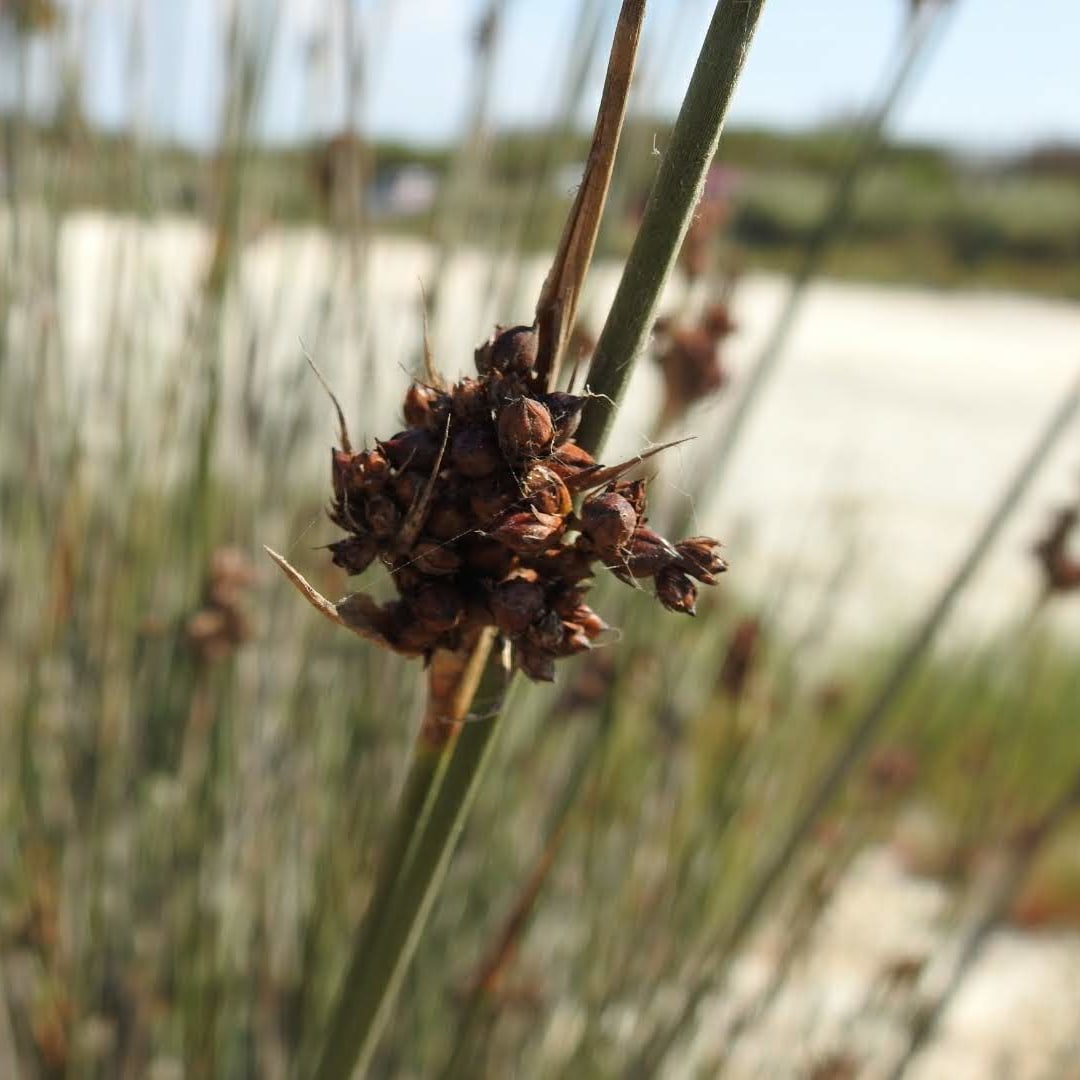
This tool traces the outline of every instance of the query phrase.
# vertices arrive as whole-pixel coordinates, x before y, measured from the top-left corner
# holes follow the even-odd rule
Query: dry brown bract
[[[1069,542],[1080,517],[1075,507],[1066,507],[1057,512],[1046,535],[1034,546],[1033,551],[1042,571],[1046,594],[1064,593],[1080,589],[1080,562],[1069,553]]]
[[[215,662],[226,658],[251,637],[251,626],[245,609],[244,594],[255,581],[255,572],[246,553],[234,547],[224,547],[216,549],[211,558],[205,587],[202,607],[187,619],[185,628],[188,644],[204,662]]]
[[[655,327],[654,357],[663,374],[665,398],[661,413],[662,428],[683,417],[692,406],[720,392],[728,384],[729,376],[720,355],[720,345],[736,328],[725,303],[717,303],[706,309],[697,325],[690,327],[676,327],[667,319],[658,320]]]
[[[330,546],[334,563],[356,575],[378,560],[389,569],[400,596],[381,606],[359,593],[332,607],[313,594],[307,597],[332,618],[402,654],[430,656],[437,648],[459,652],[470,647],[485,627],[493,627],[512,642],[516,666],[532,679],[552,680],[557,659],[587,650],[608,627],[584,600],[595,563],[601,563],[625,581],[652,579],[659,602],[671,610],[693,615],[698,583],[713,584],[725,567],[714,539],[699,536],[673,545],[647,527],[645,482],[622,480],[625,473],[661,447],[612,468],[604,468],[572,440],[587,399],[562,392],[545,393],[535,372],[537,335],[530,326],[500,330],[474,355],[478,376],[447,387],[434,375],[408,389],[403,407],[407,428],[370,449],[354,451],[343,429],[341,447],[332,454],[333,499],[328,515],[347,535]],[[577,496],[585,496],[578,512],[573,507]]]

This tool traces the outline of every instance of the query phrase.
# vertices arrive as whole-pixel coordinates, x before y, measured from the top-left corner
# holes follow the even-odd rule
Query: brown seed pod
[[[697,593],[696,585],[686,573],[674,566],[670,565],[662,568],[655,575],[657,597],[665,608],[672,611],[692,615],[696,614],[695,608]]]
[[[377,546],[374,537],[353,535],[328,545],[332,555],[332,562],[343,569],[350,575],[361,574],[373,562],[377,554]]]
[[[529,678],[534,681],[553,682],[555,677],[555,663],[553,657],[529,645],[527,641],[523,641],[516,647],[514,657],[517,667]]]
[[[528,374],[535,364],[538,348],[538,336],[531,326],[517,326],[506,329],[497,328],[496,334],[490,342],[478,349],[474,355],[478,372],[482,375],[496,373],[523,376]]]
[[[471,425],[460,430],[452,437],[449,452],[451,464],[463,476],[475,479],[489,476],[503,463],[496,440],[488,426]]]
[[[563,479],[580,474],[589,469],[595,469],[597,465],[593,457],[586,451],[572,442],[567,442],[554,448],[550,456],[545,463]]]
[[[572,499],[566,486],[558,474],[543,465],[533,465],[526,473],[521,482],[522,490],[530,505],[539,512],[564,517],[572,511]]]
[[[409,387],[404,398],[403,411],[406,424],[410,427],[424,428],[430,431],[441,431],[444,427],[449,407],[449,397],[440,391],[420,383],[414,382]]]
[[[630,503],[637,515],[639,524],[644,524],[647,500],[647,481],[642,479],[617,481],[612,484],[610,489],[620,495]]]
[[[562,392],[554,392],[544,396],[542,400],[550,413],[554,427],[556,446],[572,438],[578,428],[587,398]]]
[[[510,550],[520,554],[539,553],[549,547],[565,530],[565,522],[561,517],[529,511],[510,514],[490,535]]]
[[[515,488],[499,479],[493,478],[480,487],[474,488],[469,499],[470,510],[474,516],[477,527],[486,528],[495,522],[497,518],[512,506],[521,501],[521,496]]]
[[[629,542],[619,553],[618,561],[610,567],[620,577],[644,578],[653,576],[666,566],[678,560],[678,554],[664,538],[646,527],[638,527],[634,532]]]
[[[407,511],[419,497],[426,487],[428,480],[423,474],[415,470],[410,469],[396,474],[391,481],[390,489],[400,509]]]
[[[412,468],[427,473],[433,468],[438,457],[441,441],[432,432],[419,428],[410,428],[395,435],[390,441],[377,443],[379,449],[392,466],[396,469]]]
[[[560,649],[564,638],[564,630],[562,621],[556,613],[550,610],[541,614],[528,629],[527,638],[530,645],[542,651],[554,654]]]
[[[575,613],[583,606],[583,599],[587,592],[587,587],[562,584],[551,591],[548,598],[549,605],[561,618],[573,621]]]
[[[489,537],[474,534],[466,538],[462,545],[463,558],[470,571],[483,578],[498,580],[504,578],[510,570],[515,557],[513,552],[497,541]]]
[[[410,563],[421,573],[436,576],[453,574],[459,570],[462,562],[461,558],[451,545],[430,539],[421,539],[415,546],[410,556]]]
[[[591,648],[590,638],[581,626],[572,622],[563,622],[563,636],[557,651],[557,656],[569,656],[578,654]]]
[[[371,493],[380,490],[389,474],[389,462],[380,450],[367,450],[354,453],[336,449],[332,452],[332,482],[335,495],[339,497]]]
[[[518,578],[502,583],[494,589],[491,596],[490,607],[495,624],[502,633],[508,636],[516,636],[525,632],[544,610],[545,600],[544,588],[536,582]]]
[[[638,515],[629,501],[613,491],[606,491],[591,496],[584,501],[580,513],[581,530],[595,546],[598,552],[605,556],[615,557],[630,541],[638,522]]]
[[[418,655],[429,652],[439,644],[440,631],[413,618],[407,617],[400,620],[395,626],[389,638],[398,650]]]
[[[573,621],[579,625],[586,636],[589,640],[594,640],[612,628],[592,609],[583,605],[576,614]]]
[[[711,585],[716,584],[716,576],[727,570],[727,564],[719,555],[720,544],[712,538],[699,536],[686,539],[675,545],[679,558],[679,565],[684,571],[704,584]]]
[[[574,585],[593,576],[592,564],[595,558],[595,553],[578,544],[571,547],[564,546],[532,557],[527,560],[527,565],[534,570],[545,580],[560,582],[564,585]]]
[[[451,398],[451,409],[454,420],[461,424],[486,423],[490,422],[490,408],[487,397],[487,389],[484,381],[466,377],[454,386]]]
[[[437,540],[453,540],[467,532],[473,527],[473,517],[457,501],[438,501],[431,509],[426,521],[425,532]]]
[[[416,594],[409,598],[409,606],[416,619],[430,632],[441,633],[451,630],[464,619],[466,610],[464,602],[458,590],[446,582],[437,581],[425,584]]]
[[[499,444],[508,461],[515,462],[539,457],[545,454],[552,443],[554,432],[551,416],[546,407],[538,401],[524,396],[503,406],[498,415],[498,436]]]
[[[365,517],[374,537],[379,540],[386,540],[395,535],[400,524],[401,518],[401,513],[392,499],[386,495],[374,495],[365,502]]]

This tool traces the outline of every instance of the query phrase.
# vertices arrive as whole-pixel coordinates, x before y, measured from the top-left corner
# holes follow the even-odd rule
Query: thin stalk
[[[636,359],[645,346],[661,293],[691,221],[720,138],[726,114],[764,4],[764,0],[720,0],[710,24],[641,223],[593,357],[589,375],[589,388],[597,395],[587,404],[576,440],[585,447],[601,446],[613,421],[616,406],[628,382]]]
[[[799,265],[792,278],[786,301],[725,425],[717,446],[710,453],[708,476],[710,491],[715,494],[726,472],[742,432],[761,396],[779,367],[788,338],[799,314],[807,292],[848,223],[858,182],[881,148],[886,125],[918,65],[944,26],[946,13],[958,6],[954,2],[924,4],[904,29],[897,65],[879,101],[866,116],[849,158],[838,175],[826,209],[810,237]]]
[[[686,231],[719,140],[727,108],[764,2],[745,5],[719,3],[705,40],[673,136],[593,360],[589,375],[590,389],[599,396],[589,404],[608,408],[598,419],[587,410],[576,442],[596,454],[607,436],[617,399],[625,388],[632,365],[645,340],[655,307]],[[487,990],[522,936],[567,832],[567,823],[599,751],[613,728],[613,717],[606,715],[584,744],[551,815],[545,841],[534,868],[471,989],[455,1045],[443,1075],[447,1078],[461,1075],[483,1016]],[[554,384],[558,369],[557,353],[549,373]],[[563,240],[564,251],[573,235],[568,227]],[[622,363],[609,363],[610,356],[623,356]],[[572,318],[562,323],[567,330]]]
[[[765,859],[746,898],[713,947],[699,950],[701,973],[671,1026],[655,1034],[645,1045],[630,1076],[652,1076],[681,1033],[692,1020],[702,1000],[723,976],[734,952],[739,947],[790,866],[820,822],[823,815],[874,740],[895,703],[926,654],[930,646],[1049,455],[1080,408],[1080,380],[1078,376],[1055,409],[957,569],[911,637],[843,745],[817,781],[792,825],[773,851]]]
[[[505,918],[493,946],[484,957],[469,985],[465,1004],[458,1022],[454,1045],[449,1059],[441,1074],[441,1080],[454,1080],[471,1075],[473,1050],[483,1023],[493,1012],[492,998],[507,970],[531,921],[535,906],[566,839],[570,819],[586,780],[592,773],[594,763],[614,726],[615,710],[609,707],[587,735],[556,803],[549,815],[544,834],[545,838],[522,888]]]
[[[422,933],[483,774],[499,726],[490,717],[499,713],[508,681],[502,664],[489,661],[483,644],[472,655],[473,666],[485,665],[475,692],[470,694],[472,711],[481,718],[476,722],[465,723],[457,737],[438,751],[435,772],[445,770],[440,783],[431,786],[412,805],[422,804],[417,828],[400,827],[410,806],[403,802],[395,832],[399,837],[409,834],[403,856],[401,843],[397,849],[402,863],[386,871],[394,880],[384,891],[385,902],[371,913],[355,942],[352,957],[332,1019],[330,1033],[314,1074],[320,1080],[341,1080],[367,1068]]]

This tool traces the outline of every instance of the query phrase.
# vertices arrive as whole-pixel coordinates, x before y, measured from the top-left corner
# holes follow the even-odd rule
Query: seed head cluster
[[[428,656],[437,648],[466,649],[484,627],[493,626],[512,642],[515,665],[533,680],[552,680],[557,659],[588,650],[609,628],[584,600],[597,563],[628,583],[651,579],[659,602],[672,611],[694,614],[698,583],[712,584],[725,568],[716,540],[698,536],[673,545],[647,526],[645,481],[624,478],[639,459],[606,469],[573,440],[587,398],[561,392],[544,392],[536,375],[537,335],[531,327],[500,328],[475,354],[476,374],[450,387],[413,382],[404,398],[405,429],[371,449],[353,451],[343,433],[343,448],[333,450],[331,519],[348,534],[329,546],[335,564],[357,575],[378,560],[390,571],[399,597],[370,611],[369,622],[388,647],[405,654]]]

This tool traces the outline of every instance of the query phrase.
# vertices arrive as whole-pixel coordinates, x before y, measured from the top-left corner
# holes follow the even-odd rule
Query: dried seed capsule
[[[487,536],[471,535],[463,544],[464,559],[469,569],[478,576],[491,579],[502,579],[509,572],[514,559],[514,554],[499,542]]]
[[[360,574],[373,562],[377,554],[377,546],[373,537],[366,536],[350,536],[329,545],[333,563],[342,568],[350,575]]]
[[[589,496],[583,503],[580,518],[582,531],[605,557],[616,556],[630,541],[638,521],[638,515],[629,501],[612,490]]]
[[[678,554],[665,539],[648,528],[639,527],[634,532],[628,544],[619,554],[618,562],[610,568],[623,577],[630,576],[636,578],[652,577],[666,566],[678,561]]]
[[[533,508],[542,513],[565,517],[572,511],[572,500],[566,485],[556,473],[542,465],[534,465],[527,472],[522,481],[522,490]]]
[[[513,462],[542,456],[551,445],[554,435],[554,429],[550,414],[541,402],[526,397],[522,397],[502,407],[498,415],[498,434],[499,444],[508,461]]]
[[[711,585],[716,584],[716,575],[725,572],[728,564],[719,556],[720,543],[714,539],[700,536],[686,539],[675,545],[679,558],[679,566],[687,573],[696,578],[704,584]]]
[[[379,540],[387,540],[397,532],[402,515],[392,499],[385,495],[375,495],[367,500],[365,507],[365,517],[373,535]]]
[[[380,450],[366,450],[355,453],[334,449],[332,453],[332,481],[335,494],[339,498],[362,493],[371,493],[380,489],[389,474],[389,462]]]
[[[420,539],[410,554],[410,561],[421,573],[437,576],[453,574],[460,569],[462,560],[452,546],[429,539]]]
[[[522,579],[513,579],[499,585],[492,593],[490,605],[495,624],[501,632],[509,636],[514,636],[524,633],[544,610],[545,598],[544,588],[538,583]]]
[[[596,466],[594,458],[586,451],[572,442],[567,442],[556,447],[545,463],[564,480]]]
[[[419,655],[437,647],[440,635],[438,631],[413,619],[406,621],[402,621],[401,625],[396,626],[390,638],[396,648],[400,650]]]
[[[695,608],[697,593],[696,585],[686,573],[674,566],[669,565],[658,571],[655,577],[657,597],[666,609],[691,615],[697,614]]]
[[[538,349],[538,335],[530,326],[518,326],[504,330],[498,334],[492,343],[490,354],[490,369],[497,372],[524,375],[530,372],[535,365]]]
[[[558,445],[571,439],[578,428],[587,398],[562,392],[554,392],[544,396],[542,400],[550,412],[555,432],[555,444]]]
[[[559,581],[566,585],[572,585],[593,577],[592,563],[595,558],[595,553],[576,545],[572,547],[563,546],[529,559],[527,564],[537,571],[542,578],[553,581]]]
[[[473,520],[467,511],[454,501],[439,501],[432,507],[424,527],[427,534],[436,539],[443,540],[453,540],[469,531],[473,526]]]
[[[478,527],[485,528],[492,524],[503,513],[520,500],[520,494],[512,488],[499,482],[495,481],[474,490],[470,495],[469,505]]]
[[[422,428],[433,431],[442,430],[449,408],[449,396],[434,388],[415,382],[408,387],[404,400],[403,409],[405,422],[410,427]]]
[[[486,423],[490,421],[490,411],[484,381],[466,378],[454,386],[451,398],[451,408],[454,419],[460,424],[475,423]]]
[[[647,498],[647,482],[643,479],[626,481],[619,481],[612,484],[610,489],[627,500],[635,510],[640,524],[644,524]]]
[[[549,595],[549,605],[561,618],[574,621],[574,615],[583,606],[583,599],[587,591],[585,587],[560,584],[559,588],[553,589]]]
[[[574,621],[579,625],[586,636],[590,640],[594,640],[611,628],[597,613],[584,605],[575,616]]]
[[[459,591],[445,582],[432,582],[425,585],[413,596],[409,598],[409,606],[416,619],[430,632],[441,633],[451,630],[465,618],[465,605]]]
[[[391,482],[391,491],[401,510],[408,511],[426,487],[428,478],[418,471],[409,469],[396,475]]]
[[[527,639],[530,644],[543,651],[555,654],[561,646],[564,636],[564,631],[562,621],[554,611],[547,611],[541,615],[528,630]]]
[[[452,437],[449,451],[451,463],[460,474],[469,478],[483,478],[494,472],[502,463],[497,443],[489,428],[485,426],[469,426],[460,430]]]
[[[438,457],[441,441],[431,432],[418,428],[411,428],[397,434],[390,441],[377,443],[384,456],[395,469],[413,468],[422,472],[429,472],[433,467]]]
[[[572,656],[591,648],[590,639],[581,626],[572,622],[563,622],[563,636],[556,655],[563,656]]]
[[[538,513],[534,511],[526,511],[509,515],[490,535],[512,551],[522,554],[542,552],[553,543],[565,528],[565,521],[557,516]]]
[[[555,677],[555,665],[553,657],[523,643],[515,649],[515,663],[525,676],[535,681],[553,682]]]

